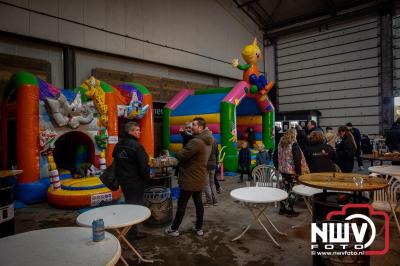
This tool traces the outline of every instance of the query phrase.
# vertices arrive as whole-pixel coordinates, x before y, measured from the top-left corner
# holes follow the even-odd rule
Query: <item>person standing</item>
[[[279,172],[282,174],[284,186],[289,195],[286,203],[281,202],[281,207],[279,213],[281,215],[285,214],[289,217],[294,217],[298,216],[298,213],[294,211],[293,206],[296,198],[292,190],[293,183],[297,177],[303,174],[310,173],[303,153],[298,144],[296,139],[297,135],[296,130],[292,128],[287,131],[280,140],[278,147]]]
[[[179,236],[179,227],[184,217],[188,201],[192,196],[196,210],[196,223],[193,229],[198,236],[202,236],[203,232],[202,228],[203,222],[204,207],[202,201],[202,191],[208,181],[207,163],[210,157],[214,139],[210,131],[206,129],[206,123],[204,119],[200,117],[195,117],[192,124],[192,129],[194,137],[189,141],[185,147],[176,154],[176,157],[179,161],[179,173],[178,182],[180,190],[176,215],[172,225],[165,230],[165,233],[170,236]]]
[[[143,146],[139,141],[141,133],[139,124],[135,122],[129,122],[125,124],[125,137],[116,144],[113,153],[114,162],[116,163],[116,175],[123,192],[126,203],[131,204],[142,205],[144,204],[143,199],[145,187],[150,176],[150,169],[148,163],[148,155]],[[129,238],[138,239],[146,237],[138,232],[137,226],[134,226],[128,233]]]
[[[336,161],[342,172],[346,173],[350,173],[353,171],[354,163],[354,157],[356,152],[357,146],[353,137],[349,130],[346,126],[341,126],[338,130],[337,135],[341,138],[341,142],[340,143],[336,145]]]
[[[254,144],[256,140],[255,131],[254,133],[254,128],[252,127],[248,127],[245,132],[246,132],[247,136],[247,141],[250,148],[253,148],[254,146]]]
[[[322,132],[315,132],[315,131],[311,133],[309,138],[310,144],[307,148],[304,153],[305,157],[311,173],[324,172],[336,172],[336,167],[334,162],[335,160],[335,152],[333,148],[329,145],[325,143],[325,138]]]
[[[386,140],[385,142],[390,152],[394,152],[396,151],[400,152],[400,118],[398,118],[395,123],[393,123],[391,128],[386,134]]]
[[[304,130],[300,125],[296,125],[295,127],[297,135],[297,142],[303,152],[306,148],[307,148],[309,144],[309,140]]]
[[[364,170],[363,163],[363,161],[361,157],[361,139],[362,139],[361,135],[360,130],[354,127],[353,126],[351,122],[350,122],[346,124],[346,126],[352,134],[354,138],[357,147],[356,149],[356,153],[355,155],[357,159],[358,163],[359,170]]]
[[[265,165],[269,165],[271,160],[270,161],[270,156],[268,151],[265,150],[265,147],[263,143],[259,143],[261,144],[258,144],[258,151],[259,151],[256,156],[256,166],[264,164]]]
[[[205,194],[206,198],[206,202],[203,207],[207,207],[216,206],[217,204],[215,179],[217,162],[219,153],[218,150],[217,141],[214,139],[212,146],[211,154],[209,159],[207,163],[207,168],[209,181],[207,185],[205,186],[203,190]]]
[[[248,143],[245,141],[243,141],[242,144],[242,148],[239,152],[239,156],[238,161],[240,172],[240,178],[238,182],[238,183],[242,183],[243,181],[243,176],[245,172],[247,173],[248,177],[248,181],[250,181],[252,179],[250,170],[251,166],[251,153],[249,148],[248,147]]]
[[[318,128],[317,124],[314,120],[310,120],[307,125],[307,135],[309,135],[314,131],[320,131],[324,132],[323,131],[319,126]]]

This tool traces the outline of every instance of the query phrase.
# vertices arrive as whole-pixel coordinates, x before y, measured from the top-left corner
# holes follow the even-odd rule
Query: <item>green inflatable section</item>
[[[125,82],[125,83],[135,86],[143,95],[146,94],[150,94],[149,90],[147,88],[140,84],[132,82]]]
[[[170,116],[172,112],[172,110],[168,108],[163,108],[163,145],[163,149],[168,149],[169,151],[170,145]]]
[[[226,154],[224,161],[224,167],[226,171],[237,171],[238,158],[237,149],[234,144],[236,143],[232,141],[233,135],[233,131],[236,127],[236,107],[234,104],[226,102],[221,102],[220,109],[221,138],[221,147],[227,146],[224,151]]]
[[[262,140],[264,145],[267,150],[271,149],[274,150],[275,148],[274,128],[275,122],[275,113],[273,110],[272,112],[268,112],[262,113]]]
[[[22,71],[20,71],[15,74],[14,74],[10,80],[7,84],[7,91],[13,88],[9,88],[9,86],[13,86],[14,88],[18,88],[24,85],[32,85],[38,87],[38,80],[36,76],[28,72]]]

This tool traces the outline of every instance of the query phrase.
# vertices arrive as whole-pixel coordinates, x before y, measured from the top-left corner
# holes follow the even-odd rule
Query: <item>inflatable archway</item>
[[[208,127],[219,144],[226,147],[224,150],[226,154],[224,165],[225,170],[230,171],[237,171],[237,165],[238,156],[237,147],[237,141],[248,127],[254,127],[256,134],[256,140],[263,143],[267,149],[274,148],[274,138],[273,134],[274,122],[274,109],[270,107],[270,103],[266,95],[252,94],[250,91],[251,85],[244,81],[240,81],[233,87],[202,90],[184,89],[170,100],[163,109],[163,148],[176,151],[182,148],[182,138],[179,133],[179,129],[184,126],[185,122],[190,121],[197,116],[205,118]]]

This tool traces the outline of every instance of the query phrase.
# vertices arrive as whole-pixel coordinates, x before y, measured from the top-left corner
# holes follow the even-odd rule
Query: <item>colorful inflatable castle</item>
[[[10,106],[14,106],[15,112],[6,112],[6,116],[1,119],[2,125],[8,128],[7,121],[15,117],[16,122],[16,132],[15,147],[11,147],[11,136],[3,132],[2,147],[6,150],[15,149],[17,166],[25,172],[18,178],[16,189],[16,199],[29,204],[47,199],[49,203],[57,207],[74,208],[93,206],[106,202],[117,200],[121,197],[121,190],[112,192],[102,184],[98,176],[112,161],[112,155],[113,149],[118,140],[119,132],[127,121],[138,121],[143,131],[149,134],[142,134],[141,142],[150,156],[154,156],[152,96],[146,88],[138,84],[132,83],[124,83],[117,86],[112,86],[104,82],[91,77],[76,89],[59,89],[27,72],[18,72],[12,77],[7,86],[7,91],[16,95],[15,100]]]
[[[224,167],[226,171],[236,171],[238,166],[238,154],[237,145],[238,139],[242,139],[248,128],[253,128],[255,132],[256,143],[262,142],[267,149],[274,149],[274,131],[275,115],[274,108],[268,97],[267,92],[272,88],[273,83],[268,83],[263,75],[258,71],[256,64],[261,59],[261,53],[255,38],[253,43],[244,47],[242,55],[247,64],[243,65],[239,65],[237,59],[233,60],[233,66],[243,70],[243,81],[238,82],[234,87],[197,90],[193,89],[183,89],[170,101],[165,106],[163,112],[163,143],[164,149],[176,151],[182,148],[182,137],[179,132],[180,128],[184,128],[186,122],[192,121],[196,117],[203,117],[206,121],[208,128],[214,133],[212,134],[226,154],[224,161]]]

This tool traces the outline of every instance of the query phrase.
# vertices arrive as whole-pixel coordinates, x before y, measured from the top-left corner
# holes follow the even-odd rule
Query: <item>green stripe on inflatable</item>
[[[127,83],[134,86],[143,94],[150,94],[150,92],[147,88],[140,84],[132,82],[125,82]]]
[[[112,93],[113,91],[112,85],[111,87],[108,83],[107,83],[103,81],[100,81],[100,85],[104,92],[108,93]]]
[[[80,92],[81,96],[81,99],[83,103],[87,103],[85,102],[89,101],[89,99],[86,95],[86,89],[82,87],[78,87],[74,89],[74,91],[75,93]]]
[[[275,148],[275,140],[273,132],[274,128],[275,120],[275,113],[274,111],[272,112],[266,112],[262,113],[262,140],[267,150],[270,149],[274,150]]]
[[[232,87],[225,87],[223,88],[213,88],[197,90],[195,91],[195,95],[214,94],[219,93],[227,93],[231,91],[232,89]]]
[[[166,107],[164,107],[163,110],[163,149],[165,149],[169,150],[170,144],[170,116],[172,112],[172,110]]]
[[[226,102],[221,102],[220,107],[221,112],[220,113],[221,138],[221,147],[227,146],[224,151],[226,154],[224,161],[224,168],[228,171],[237,171],[237,159],[238,161],[237,151],[232,140],[232,136],[233,130],[236,125],[236,107],[234,104]]]
[[[38,80],[36,76],[31,73],[23,71],[19,71],[13,75],[7,84],[7,90],[13,88],[9,88],[10,86],[14,88],[18,88],[24,85],[33,85],[37,87],[38,87]]]

